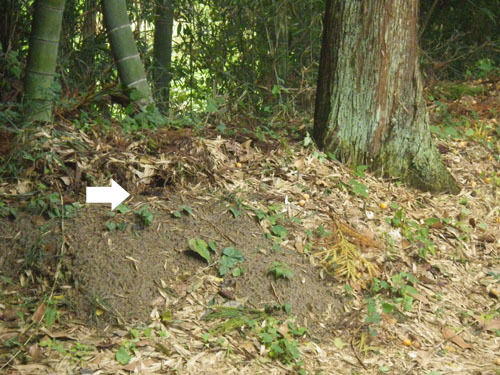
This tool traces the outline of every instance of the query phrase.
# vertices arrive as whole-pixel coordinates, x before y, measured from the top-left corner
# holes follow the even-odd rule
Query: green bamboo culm
[[[142,105],[146,105],[153,102],[152,95],[137,48],[129,22],[125,0],[102,0],[102,6],[105,26],[107,30],[112,53],[116,63],[120,79],[123,85],[129,90],[134,89],[137,91],[139,99],[135,97],[132,99]]]
[[[38,121],[47,122],[52,120],[53,94],[53,84],[56,67],[61,28],[65,4],[65,0],[37,0],[35,4],[35,11],[33,15],[32,27],[25,78],[25,116],[27,121]]]
[[[164,111],[168,111],[170,90],[172,51],[173,25],[174,21],[173,6],[172,0],[159,0],[156,9],[156,16],[154,36],[154,48],[153,48],[155,64],[154,69],[154,77],[156,92],[155,91],[157,105]]]

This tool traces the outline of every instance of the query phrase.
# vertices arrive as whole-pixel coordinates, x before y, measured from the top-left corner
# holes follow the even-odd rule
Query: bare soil
[[[235,277],[228,274],[220,281],[219,294],[207,297],[222,305],[230,298],[250,307],[262,308],[266,305],[281,305],[289,303],[300,324],[308,327],[313,333],[323,336],[329,323],[322,318],[325,312],[341,314],[339,297],[333,293],[331,277],[320,277],[320,269],[312,264],[306,256],[285,247],[280,251],[273,249],[273,243],[265,234],[252,213],[244,210],[237,218],[227,209],[232,206],[227,200],[214,198],[202,200],[170,193],[165,200],[159,199],[160,204],[148,206],[154,217],[152,225],[144,226],[133,212],[112,216],[108,207],[86,207],[78,211],[75,217],[63,222],[67,249],[64,255],[63,272],[67,286],[66,293],[73,310],[82,319],[89,322],[110,323],[131,323],[135,321],[147,322],[153,308],[174,310],[161,299],[163,289],[177,297],[184,297],[194,279],[202,274],[218,275],[218,259],[223,248],[230,246],[240,250],[245,257],[243,275]],[[38,216],[25,216],[15,222],[4,218],[0,223],[2,237],[14,237],[3,241],[0,263],[0,271],[5,275],[15,277],[26,264],[25,260],[29,251],[38,253],[37,269],[41,274],[54,275],[57,260],[54,256],[61,243],[57,220],[47,221]],[[218,250],[210,265],[188,247],[188,239],[197,238],[216,242]],[[290,279],[276,279],[267,271],[274,260],[286,264],[295,276]],[[125,224],[125,230],[108,230],[105,223],[112,222]],[[179,208],[184,205],[192,209],[191,215]],[[178,209],[183,215],[178,219],[171,214]],[[148,202],[136,202],[135,207],[145,206]]]

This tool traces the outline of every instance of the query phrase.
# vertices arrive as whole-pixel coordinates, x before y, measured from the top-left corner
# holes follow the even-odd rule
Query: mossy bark
[[[314,138],[320,148],[333,153],[342,161],[352,165],[369,165],[373,171],[383,175],[395,176],[422,190],[458,193],[459,187],[445,166],[431,138],[418,65],[417,24],[418,1],[356,0],[327,0],[315,111]]]

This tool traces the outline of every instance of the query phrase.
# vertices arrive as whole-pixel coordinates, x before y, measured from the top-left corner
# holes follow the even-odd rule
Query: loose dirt
[[[220,306],[232,298],[249,307],[262,308],[266,305],[290,303],[299,323],[319,335],[325,335],[328,324],[322,317],[334,313],[338,316],[341,312],[339,298],[333,292],[331,279],[320,275],[320,270],[304,255],[284,246],[279,250],[273,249],[273,243],[265,234],[252,212],[244,210],[236,217],[227,209],[233,205],[223,198],[199,199],[171,194],[164,200],[160,198],[152,205],[145,201],[135,203],[135,211],[146,205],[155,218],[150,226],[145,226],[133,212],[112,215],[108,207],[86,207],[78,210],[75,217],[63,221],[65,248],[63,272],[68,298],[78,316],[84,320],[102,323],[130,323],[134,321],[147,321],[153,308],[175,312],[176,307],[168,306],[161,293],[181,297],[187,294],[200,275],[207,274],[218,276],[218,259],[223,248],[231,246],[242,252],[245,258],[243,275],[236,277],[228,275],[220,279],[219,295],[206,296]],[[47,221],[38,216],[26,216],[16,221],[5,219],[0,222],[2,236],[9,239],[3,241],[0,269],[4,275],[16,276],[26,263],[26,258],[32,258],[41,274],[49,275],[55,271],[57,260],[54,256],[62,238],[58,220]],[[188,240],[195,238],[216,242],[217,250],[210,265],[188,247]],[[293,273],[293,279],[276,279],[268,271],[271,263],[277,261],[286,264]],[[124,226],[122,230],[109,230],[106,225],[112,222]],[[191,213],[181,210],[181,206],[190,207]],[[180,218],[171,215],[175,211],[182,213]]]

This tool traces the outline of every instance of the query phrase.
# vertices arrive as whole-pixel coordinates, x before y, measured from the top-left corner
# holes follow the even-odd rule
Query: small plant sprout
[[[275,278],[276,279],[282,278],[286,279],[290,279],[294,276],[292,271],[290,270],[288,265],[285,263],[279,262],[275,261],[277,262],[273,262],[268,270],[268,273],[271,273]]]

